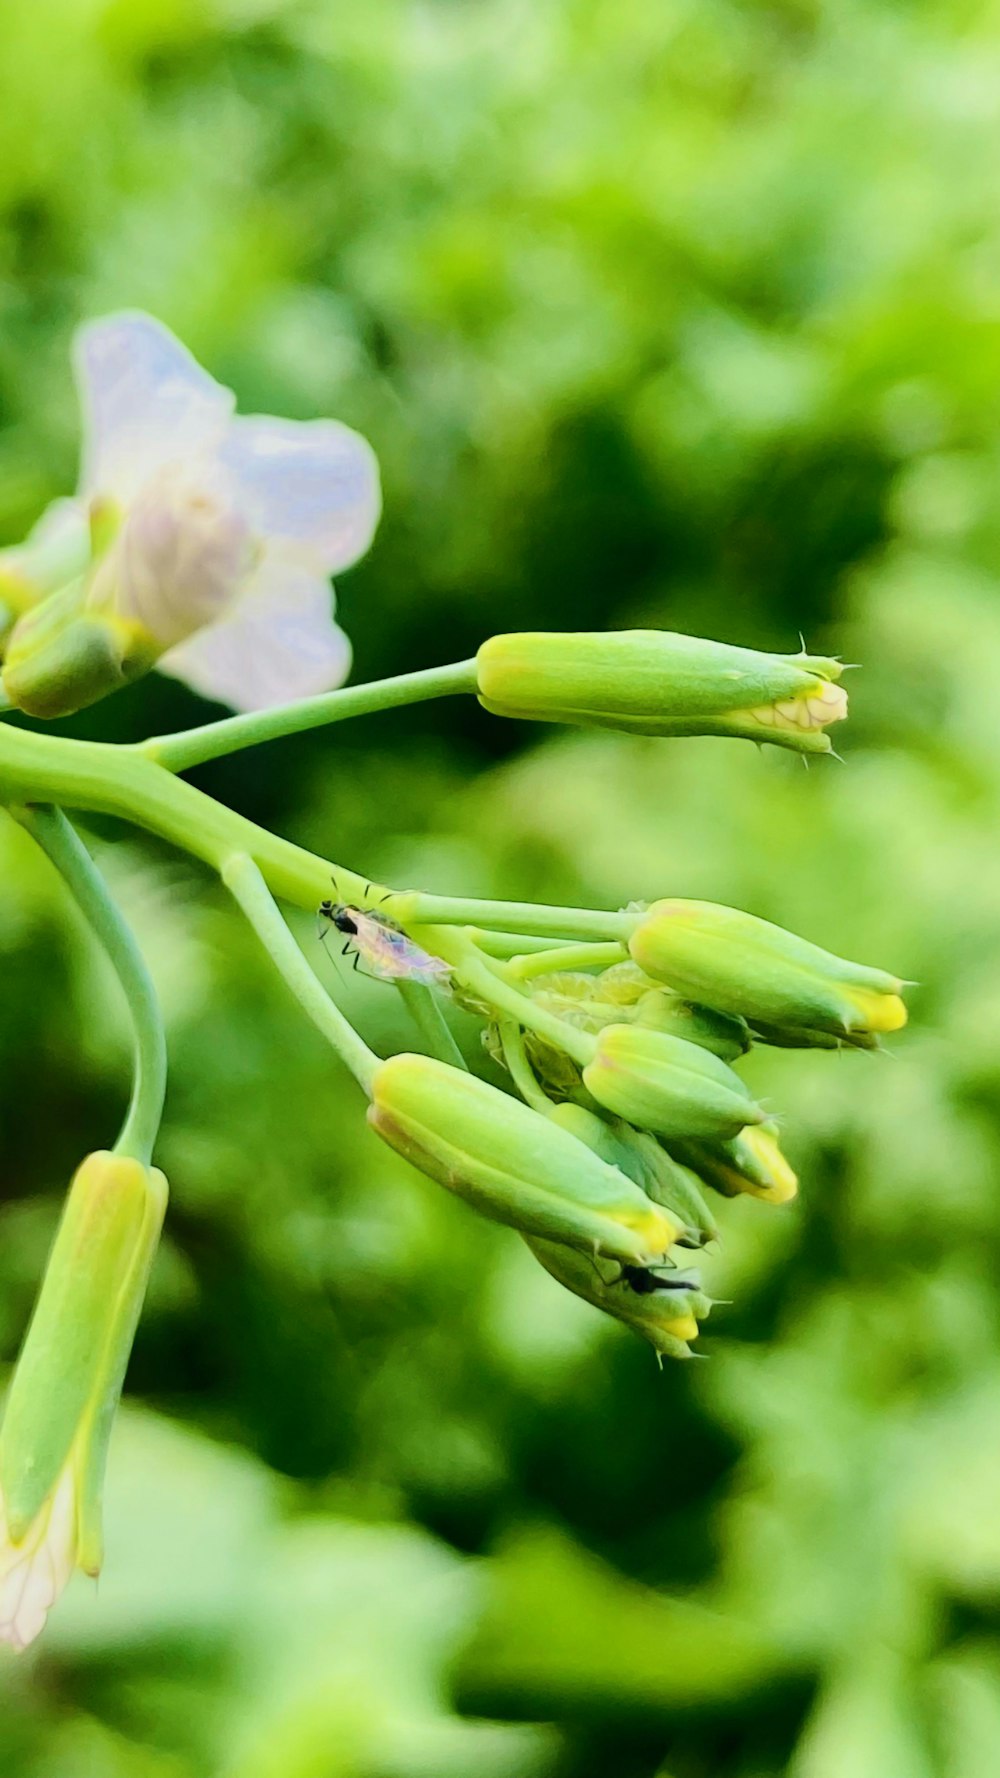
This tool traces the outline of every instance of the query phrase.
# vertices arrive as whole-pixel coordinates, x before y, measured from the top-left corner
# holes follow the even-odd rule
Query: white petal
[[[21,1651],[37,1638],[44,1626],[49,1612],[70,1579],[76,1563],[76,1493],[72,1465],[67,1462],[53,1499],[45,1506],[20,1546],[14,1547],[8,1540],[4,1515],[0,1505],[0,1643],[5,1642]]]
[[[332,420],[297,422],[259,416],[237,417],[228,429],[221,456],[238,485],[257,534],[292,547],[301,558],[328,574],[340,572],[368,550],[380,515],[381,499],[377,459],[367,442],[350,428]]]
[[[90,558],[90,533],[88,513],[84,503],[76,499],[64,498],[53,501],[38,520],[23,542],[0,551],[0,571],[22,575],[25,579],[47,591],[83,572]]]
[[[160,658],[159,669],[179,678],[204,697],[228,704],[238,711],[257,710],[319,694],[342,684],[350,667],[350,643],[333,619],[333,596],[329,583],[275,552],[266,559],[228,618],[196,633]]]
[[[235,396],[205,372],[168,329],[148,315],[126,313],[105,318],[79,328],[74,341],[74,360],[84,418],[84,437],[80,490],[83,495],[102,493],[127,502],[151,474],[164,465],[215,451],[235,407]]]

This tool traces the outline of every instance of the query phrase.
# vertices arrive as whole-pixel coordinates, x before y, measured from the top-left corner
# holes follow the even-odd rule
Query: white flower
[[[122,515],[120,525],[93,575],[86,604],[140,626],[163,652],[157,665],[207,696],[246,711],[315,694],[342,684],[349,666],[349,642],[334,621],[329,576],[352,564],[369,547],[381,509],[377,464],[368,443],[346,426],[330,420],[303,422],[235,415],[235,397],[206,373],[166,328],[143,314],[121,314],[88,324],[76,336],[75,358],[84,418],[84,449],[77,509],[81,522],[102,507]]]
[[[2,1499],[0,1503],[0,1643],[6,1643],[21,1651],[34,1641],[44,1628],[48,1615],[78,1565],[78,1528],[76,1468],[70,1459],[66,1464],[56,1487],[19,1543],[14,1545],[9,1535]]]

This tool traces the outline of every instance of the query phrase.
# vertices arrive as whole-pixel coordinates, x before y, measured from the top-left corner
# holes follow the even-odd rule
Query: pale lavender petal
[[[215,452],[235,407],[235,397],[201,368],[186,349],[165,326],[143,313],[125,313],[100,319],[79,329],[74,340],[74,362],[83,412],[84,432],[80,488],[81,495],[106,494],[126,503],[161,466]]]
[[[377,458],[365,440],[345,425],[329,420],[297,422],[260,416],[237,417],[228,429],[221,456],[240,489],[257,534],[293,548],[300,558],[328,574],[338,573],[358,559],[370,545],[382,509]]]
[[[227,618],[196,633],[161,657],[158,666],[205,697],[230,705],[238,711],[252,711],[316,695],[341,685],[350,669],[350,642],[333,620],[333,594],[328,582],[274,553],[267,558]]]

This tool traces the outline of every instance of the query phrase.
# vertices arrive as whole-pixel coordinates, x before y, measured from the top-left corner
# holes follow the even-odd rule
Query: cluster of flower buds
[[[733,1065],[756,1043],[826,1048],[842,1045],[870,1048],[906,1022],[900,981],[884,972],[847,962],[763,920],[709,903],[665,900],[608,916],[608,940],[588,949],[603,959],[598,968],[579,967],[579,948],[567,943],[563,953],[576,967],[560,967],[560,948],[490,956],[501,934],[420,925],[404,938],[401,959],[418,945],[450,961],[457,996],[485,1020],[484,1042],[493,1059],[506,1067],[524,1102],[443,1061],[407,1054],[382,1062],[375,1073],[369,1119],[375,1131],[424,1172],[460,1195],[483,1214],[519,1230],[540,1262],[564,1286],[637,1330],[663,1355],[685,1356],[711,1304],[698,1273],[678,1264],[678,1253],[706,1247],[718,1234],[704,1188],[729,1197],[744,1193],[776,1205],[794,1198],[798,1185],[769,1112],[757,1102]],[[618,947],[620,959],[603,965],[604,954]]]

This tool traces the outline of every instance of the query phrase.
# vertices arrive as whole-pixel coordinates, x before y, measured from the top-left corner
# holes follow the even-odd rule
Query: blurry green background
[[[481,1222],[366,1136],[358,1096],[196,867],[110,825],[88,831],[154,966],[170,1022],[174,1065],[160,1157],[175,1197],[111,1460],[105,1577],[75,1584],[36,1653],[0,1662],[0,1773],[10,1778],[989,1778],[1000,1769],[1000,506],[1000,6],[951,0],[842,0],[312,0],[10,0],[0,36],[0,541],[13,541],[74,478],[78,428],[66,356],[77,320],[131,304],[162,316],[250,411],[343,417],[372,439],[384,469],[386,516],[371,554],[338,589],[361,677],[457,658],[495,629],[658,623],[791,651],[799,639],[859,662],[842,764],[760,754],[735,742],[656,742],[508,726],[457,700],[243,753],[198,780],[246,813],[378,877],[445,890],[616,904],[668,892],[732,901],[915,980],[913,1026],[883,1057],[786,1054],[751,1059],[752,1080],[777,1103],[804,1188],[798,1206],[726,1205],[704,1359],[658,1372],[646,1347],[555,1287],[513,1237]],[[9,823],[0,828],[0,1351],[16,1354],[65,1184],[82,1153],[109,1141],[122,1107],[126,1035],[121,1008],[48,870]],[[180,686],[155,678],[77,720],[70,731],[130,739],[206,716]],[[374,1042],[408,1041],[392,990],[352,982],[353,1005]]]

